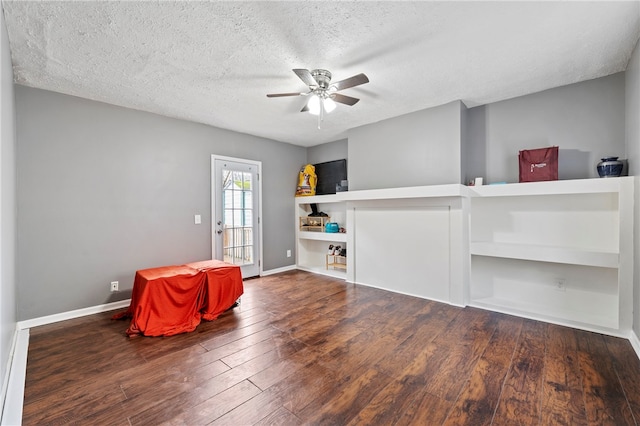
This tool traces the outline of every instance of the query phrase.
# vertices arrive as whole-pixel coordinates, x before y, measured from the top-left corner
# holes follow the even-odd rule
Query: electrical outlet
[[[287,258],[291,257],[292,253],[291,254],[291,250],[287,250],[286,253],[286,257],[289,257]]]
[[[110,284],[110,291],[113,292],[117,292],[118,290],[119,282],[117,281],[112,281]]]
[[[565,292],[566,290],[566,280],[562,278],[557,278],[555,281],[555,287],[557,291],[561,292]]]

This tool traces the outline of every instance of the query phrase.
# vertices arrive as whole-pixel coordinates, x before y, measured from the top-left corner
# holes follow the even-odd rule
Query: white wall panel
[[[399,207],[373,207],[355,208],[354,213],[354,240],[357,250],[354,254],[355,279],[357,283],[440,301],[449,302],[450,264],[450,218],[448,206],[411,206]]]

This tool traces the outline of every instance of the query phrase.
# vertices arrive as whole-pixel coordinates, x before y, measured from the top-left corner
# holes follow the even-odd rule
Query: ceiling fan
[[[351,106],[355,105],[360,99],[338,93],[338,91],[368,83],[369,79],[365,74],[361,73],[337,82],[331,83],[332,74],[328,71],[323,69],[315,69],[310,71],[306,69],[293,69],[293,71],[309,88],[309,92],[297,92],[287,93],[267,94],[267,97],[306,96],[311,96],[309,100],[302,109],[301,112],[309,111],[312,115],[318,115],[318,128],[320,128],[320,123],[323,119],[324,113],[329,113],[334,110],[336,106],[336,102]]]

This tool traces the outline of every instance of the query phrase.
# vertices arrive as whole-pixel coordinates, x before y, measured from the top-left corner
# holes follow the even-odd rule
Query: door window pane
[[[223,202],[224,208],[223,239],[224,255],[225,261],[239,265],[254,263],[253,244],[253,214],[252,173],[224,170],[223,175],[224,181]]]
[[[249,191],[253,190],[252,189],[252,183],[251,174],[249,173],[243,173],[243,189]]]

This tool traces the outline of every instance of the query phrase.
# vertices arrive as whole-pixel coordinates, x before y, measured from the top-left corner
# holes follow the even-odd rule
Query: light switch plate
[[[197,214],[194,216],[194,220],[195,224],[201,224],[201,215]]]

